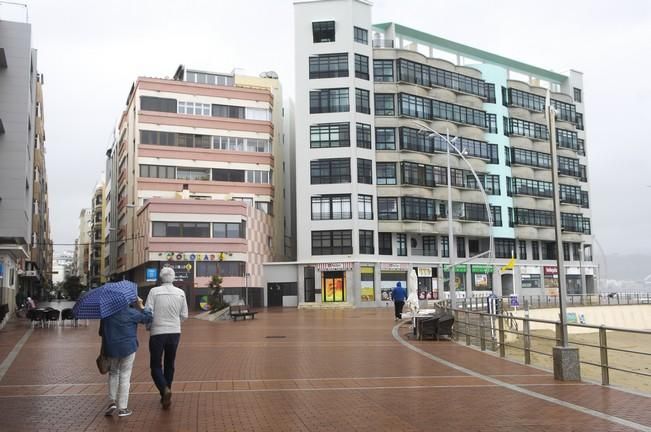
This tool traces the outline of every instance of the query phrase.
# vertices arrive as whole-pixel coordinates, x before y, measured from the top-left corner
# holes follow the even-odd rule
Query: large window
[[[177,179],[186,180],[211,180],[211,173],[210,168],[197,168],[177,167]]]
[[[575,159],[561,156],[558,156],[558,170],[559,174],[561,174],[576,177],[580,177],[581,173],[580,172],[580,168],[579,159]]]
[[[213,136],[213,149],[218,150],[236,151],[266,153],[271,152],[271,142],[267,139],[262,139],[228,136]]]
[[[246,111],[245,107],[227,105],[213,104],[212,107],[212,116],[215,117],[235,118],[242,119],[246,119]]]
[[[177,113],[177,102],[175,99],[167,98],[162,98],[146,96],[140,96],[140,110],[145,111],[167,112],[172,113]]]
[[[396,139],[395,128],[375,128],[375,143],[376,150],[396,150]]]
[[[310,113],[346,112],[350,110],[349,101],[349,88],[336,88],[334,89],[325,89],[310,91]]]
[[[312,220],[330,220],[349,219],[352,217],[351,206],[351,195],[323,195],[321,196],[313,196],[311,199],[311,206]]]
[[[398,197],[378,197],[378,220],[398,220]]]
[[[152,237],[191,237],[210,238],[211,235],[210,230],[210,223],[206,222],[152,222]]]
[[[511,150],[511,164],[525,165],[534,167],[545,168],[551,168],[551,158],[550,154],[530,150],[526,150],[518,148],[512,147]]]
[[[265,184],[271,184],[273,175],[272,176],[272,171],[256,170],[246,170],[246,183]]]
[[[342,53],[338,54],[323,54],[309,57],[309,79],[341,77],[348,77],[349,73],[348,68],[348,53]]]
[[[376,184],[381,185],[393,185],[397,184],[396,171],[396,163],[392,162],[376,162]]]
[[[502,226],[502,219],[501,206],[496,206],[490,205],[493,226]]]
[[[357,147],[371,149],[372,145],[372,130],[371,125],[363,123],[356,123],[356,135]]]
[[[505,128],[505,135],[516,135],[523,136],[535,139],[544,140],[549,139],[547,127],[543,124],[536,123],[514,118],[504,118]]]
[[[507,98],[505,103],[510,106],[515,106],[525,108],[534,111],[543,112],[545,107],[545,97],[535,94],[512,88],[508,88],[506,94]]]
[[[326,124],[319,124],[310,126],[310,147],[313,148],[350,147],[350,123],[328,123]]]
[[[322,184],[345,183],[350,183],[351,179],[350,166],[350,160],[345,158],[339,159],[328,159],[314,160],[310,162],[311,172],[311,184]]]
[[[561,225],[564,231],[583,233],[584,231],[584,220],[588,220],[588,229],[586,233],[590,234],[589,233],[589,219],[582,216],[582,214],[561,213]]]
[[[371,195],[367,195],[359,194],[358,197],[358,219],[371,220],[373,219],[373,198]]]
[[[395,101],[394,94],[381,94],[375,93],[375,115],[380,116],[395,116]]]
[[[170,166],[146,165],[140,164],[140,177],[155,178],[174,179],[176,178],[175,167]]]
[[[361,113],[370,114],[370,92],[367,90],[357,88],[355,89],[356,107],[356,112]]]
[[[576,109],[574,104],[563,102],[557,100],[551,99],[550,104],[555,108],[556,112],[556,117],[561,120],[573,123],[577,121],[576,115]]]
[[[486,128],[486,113],[483,111],[463,106],[441,101],[403,93],[398,93],[398,103],[400,110],[400,115],[402,115],[430,120],[441,119],[477,126],[481,128]]]
[[[436,236],[422,236],[422,242],[423,256],[437,256],[437,247]]]
[[[514,216],[514,225],[524,225],[545,226],[549,227],[554,226],[554,219],[553,212],[544,210],[521,208],[513,208]]]
[[[372,160],[358,158],[357,163],[358,183],[369,184],[373,184],[372,165]]]
[[[236,182],[245,182],[246,178],[246,171],[242,170],[228,169],[212,169],[212,177],[213,181]]]
[[[562,129],[556,129],[557,146],[570,149],[578,150],[578,136],[576,132]]]
[[[435,201],[432,199],[412,197],[401,197],[401,204],[402,206],[401,211],[403,220],[415,220],[432,221],[436,220],[435,209]]]
[[[582,90],[578,88],[575,88],[573,89],[574,93],[574,98],[575,102],[580,103],[582,102]]]
[[[392,233],[383,233],[378,233],[379,243],[379,255],[392,255]]]
[[[368,30],[355,26],[354,29],[354,41],[363,44],[367,45],[368,43]]]
[[[462,210],[459,219],[470,221],[488,221],[488,218],[485,204],[471,203],[458,203],[462,206],[461,208]],[[453,209],[456,210],[455,204],[453,202]]]
[[[177,136],[177,146],[181,147],[198,148],[204,148],[209,149],[212,147],[211,136],[205,135],[200,135],[186,134],[178,133]]]
[[[397,241],[397,255],[400,256],[407,256],[407,236],[406,234],[398,233],[397,235],[396,233]]]
[[[206,103],[190,102],[178,101],[178,113],[181,114],[193,115],[202,116],[211,116],[211,105]]]
[[[359,230],[359,244],[360,254],[375,254],[374,243],[374,232],[370,230]]]
[[[241,223],[222,223],[224,222],[213,223],[213,238],[246,238],[246,222],[242,221]]]
[[[323,21],[319,22],[312,22],[313,40],[314,43],[333,42],[335,41],[335,21]]]
[[[394,82],[394,77],[393,60],[373,60],[374,68],[374,81],[379,82]]]
[[[359,54],[355,54],[355,77],[362,79],[369,80],[369,60],[368,56],[366,56]]]
[[[402,184],[407,184],[421,186],[434,187],[435,185],[432,166],[428,165],[420,164],[409,162],[403,162],[401,165],[401,172]]]
[[[494,240],[495,254],[496,258],[510,258],[514,256],[515,250],[515,240],[511,239],[496,238]]]
[[[399,131],[400,139],[400,148],[403,149],[428,153],[443,152],[447,152],[447,144],[444,139],[436,135],[431,135],[420,133],[417,129],[405,127],[400,127]],[[485,142],[463,137],[459,137],[455,143],[458,148],[466,150],[469,157],[470,156],[488,160],[492,159],[491,152],[491,145]]]
[[[444,87],[466,93],[474,94],[483,98],[486,97],[486,93],[485,84],[483,80],[456,73],[403,59],[397,59],[397,67],[399,76],[399,80],[415,84],[426,86],[435,86]]]
[[[331,231],[312,231],[311,235],[312,239],[312,255],[349,255],[353,253],[352,248],[352,230],[333,230]]]
[[[552,183],[543,181],[520,178],[511,178],[512,188],[512,193],[515,195],[527,195],[539,197],[546,197],[551,198],[553,195]]]
[[[245,273],[245,262],[235,261],[223,261],[219,262],[213,261],[196,261],[196,269],[197,277],[211,277],[217,274],[222,277],[242,277]]]

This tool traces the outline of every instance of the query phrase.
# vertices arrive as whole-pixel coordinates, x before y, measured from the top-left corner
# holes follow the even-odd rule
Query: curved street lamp
[[[460,263],[468,262],[473,259],[488,255],[489,259],[489,265],[492,264],[494,257],[494,240],[492,231],[493,221],[492,215],[488,198],[482,183],[474,169],[465,156],[463,151],[461,151],[453,144],[459,137],[455,137],[450,141],[449,131],[446,127],[446,135],[444,136],[433,129],[424,122],[413,120],[412,122],[420,128],[420,132],[428,133],[428,137],[437,136],[443,140],[447,145],[447,177],[448,199],[447,211],[448,221],[448,242],[449,260],[448,271],[450,279],[450,305],[453,310],[456,306],[456,270],[453,264],[455,251],[452,221],[453,221],[452,210],[452,196],[450,154],[450,148],[468,165],[483,196],[486,209],[489,227],[489,249]]]

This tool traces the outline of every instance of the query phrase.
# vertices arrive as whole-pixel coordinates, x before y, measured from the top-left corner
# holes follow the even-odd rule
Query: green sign
[[[471,265],[471,273],[475,273],[488,274],[493,272],[493,266],[491,265],[482,264],[478,264],[476,265]]]
[[[467,265],[463,264],[461,265],[455,265],[454,267],[455,273],[463,273],[467,272]],[[443,270],[444,272],[448,272],[449,270],[449,265],[445,264],[443,266]]]

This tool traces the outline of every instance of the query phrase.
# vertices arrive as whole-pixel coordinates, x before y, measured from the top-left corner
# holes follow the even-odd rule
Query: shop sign
[[[540,267],[534,266],[524,266],[520,268],[521,275],[522,274],[539,275],[540,273]]]
[[[409,265],[406,263],[381,263],[380,268],[382,269],[380,270],[391,271],[405,271],[409,270]]]
[[[544,266],[543,268],[545,276],[546,275],[557,275],[558,273],[558,268],[555,266]]]
[[[493,272],[493,265],[479,264],[477,265],[471,265],[471,273],[479,273],[488,274]]]
[[[474,285],[473,289],[476,290],[488,290],[489,285],[488,280],[488,275],[489,274],[481,272],[483,273],[476,273],[472,276],[474,276]]]
[[[175,274],[175,282],[181,282],[191,280],[193,280],[194,276],[194,268],[193,263],[187,262],[173,262],[165,265],[166,267],[170,267],[174,270]]]
[[[316,264],[316,268],[321,272],[326,271],[344,271],[352,269],[352,262],[340,262],[338,263],[322,263]]]
[[[455,273],[466,273],[467,271],[467,266],[466,264],[462,264],[460,265],[458,264],[454,266]],[[448,264],[444,264],[443,266],[443,270],[444,272],[448,272],[449,270],[449,266]]]
[[[417,273],[418,277],[432,277],[432,268],[430,267],[417,267]]]
[[[540,288],[540,275],[538,274],[522,274],[521,277],[521,287],[524,289],[529,289],[529,288],[533,289]]]
[[[585,274],[588,275],[594,275],[594,268],[590,267],[586,268],[585,269]]]
[[[154,267],[150,268],[146,268],[146,281],[149,282],[156,282],[158,278],[158,269]]]
[[[578,267],[568,267],[566,270],[566,274],[569,275],[580,275],[580,268]]]
[[[201,253],[193,253],[171,252],[167,252],[166,257],[168,261],[223,261],[225,257],[225,252]]]

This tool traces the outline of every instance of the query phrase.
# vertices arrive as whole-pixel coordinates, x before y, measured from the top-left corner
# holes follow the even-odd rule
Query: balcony
[[[390,39],[376,39],[372,41],[372,47],[375,48],[394,48],[394,40]]]
[[[127,197],[121,197],[118,202],[118,207],[117,205],[118,211],[120,211],[127,207]]]

